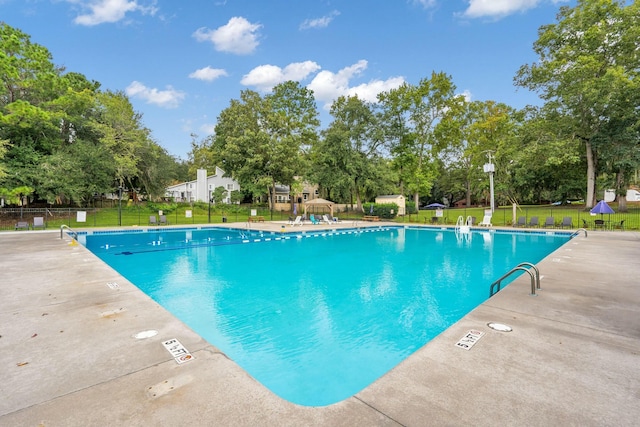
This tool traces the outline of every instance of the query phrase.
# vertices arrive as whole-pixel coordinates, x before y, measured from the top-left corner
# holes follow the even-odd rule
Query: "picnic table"
[[[248,218],[248,222],[264,222],[264,216],[249,216]]]
[[[366,215],[361,218],[365,221],[380,221],[380,220],[379,216],[367,215]]]

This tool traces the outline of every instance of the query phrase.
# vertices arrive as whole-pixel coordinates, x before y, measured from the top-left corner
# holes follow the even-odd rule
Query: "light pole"
[[[487,154],[489,159],[489,163],[484,164],[484,172],[489,174],[490,182],[490,201],[491,213],[493,214],[495,210],[494,193],[494,183],[493,178],[495,171],[495,166],[492,162],[492,152],[487,150]]]

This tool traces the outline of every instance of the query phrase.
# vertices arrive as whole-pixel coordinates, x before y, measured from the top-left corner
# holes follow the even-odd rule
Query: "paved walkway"
[[[538,297],[529,296],[529,276],[524,275],[434,339],[379,380],[352,398],[326,407],[303,407],[281,400],[255,381],[217,348],[209,344],[80,245],[71,245],[68,237],[61,241],[59,231],[0,232],[0,426],[177,426],[428,426],[437,425],[512,426],[633,426],[640,420],[640,232],[590,232],[575,238],[538,264],[543,278]],[[196,358],[179,366],[160,343],[176,337]],[[454,344],[471,329],[486,333],[469,352],[458,348]],[[499,332],[486,327],[489,321],[511,325],[513,332]],[[133,337],[139,332],[157,329],[158,335],[144,339]],[[266,223],[251,227],[280,230],[282,225]]]

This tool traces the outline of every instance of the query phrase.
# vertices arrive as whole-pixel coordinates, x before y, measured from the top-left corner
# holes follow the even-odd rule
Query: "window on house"
[[[233,184],[231,183],[229,184],[227,184],[227,190],[233,190]]]

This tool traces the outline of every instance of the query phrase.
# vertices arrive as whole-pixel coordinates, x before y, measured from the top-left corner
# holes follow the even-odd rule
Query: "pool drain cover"
[[[489,327],[497,331],[504,332],[511,332],[512,328],[509,326],[504,324],[491,322],[486,325]]]

